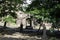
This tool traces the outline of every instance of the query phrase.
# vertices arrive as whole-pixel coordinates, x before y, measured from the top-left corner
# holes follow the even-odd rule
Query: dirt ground
[[[7,34],[1,35],[0,33],[1,37],[0,35],[0,40],[41,40],[41,37],[33,36],[29,36],[28,34],[24,34],[17,32],[15,33],[11,34],[13,35]]]

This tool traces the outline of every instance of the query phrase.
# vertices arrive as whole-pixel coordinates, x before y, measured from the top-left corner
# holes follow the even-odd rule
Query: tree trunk
[[[42,40],[47,40],[46,29],[45,24],[41,25],[43,26],[43,33]]]
[[[5,20],[4,25],[4,30],[6,27],[7,22]]]
[[[23,31],[23,24],[21,23],[20,27],[20,31]]]

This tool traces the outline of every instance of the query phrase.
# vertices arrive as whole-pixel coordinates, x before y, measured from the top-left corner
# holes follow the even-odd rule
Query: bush
[[[3,21],[5,21],[15,23],[17,21],[11,16],[9,15],[5,17],[4,16]]]

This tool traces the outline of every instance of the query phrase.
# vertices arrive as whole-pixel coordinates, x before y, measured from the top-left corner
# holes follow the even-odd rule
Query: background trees
[[[12,20],[16,18],[16,14],[15,14],[15,11],[20,10],[21,8],[20,9],[22,2],[21,0],[5,0],[1,2],[1,4],[0,4],[0,16],[2,18],[3,17],[3,20],[6,20],[6,21],[9,20],[10,17],[10,20],[12,19]],[[8,17],[7,15],[9,15]],[[8,18],[6,19],[6,18]],[[13,18],[13,19],[12,18]]]
[[[60,18],[59,14],[60,12],[59,13],[60,7],[60,1],[58,0],[36,0],[32,1],[32,2],[27,9],[28,13],[29,12],[39,19],[43,19],[41,20],[46,21],[54,23],[55,24],[53,25],[58,25],[56,24],[57,22]],[[58,26],[56,26],[56,27],[57,27]]]
[[[60,11],[59,13],[60,7],[60,0],[36,0],[30,1],[32,2],[28,5],[24,7],[24,6],[21,5],[25,3],[28,4],[26,1],[27,0],[23,1],[25,0],[4,0],[0,2],[0,17],[3,18],[1,17],[6,17],[8,15],[13,16],[11,17],[16,18],[15,10],[16,12],[16,10],[20,10],[24,11],[25,8],[26,11],[24,12],[27,12],[33,15],[34,15],[34,17],[38,19],[42,19],[43,21],[47,21],[55,23],[56,23],[60,22],[57,20],[60,20],[60,13],[59,15]]]

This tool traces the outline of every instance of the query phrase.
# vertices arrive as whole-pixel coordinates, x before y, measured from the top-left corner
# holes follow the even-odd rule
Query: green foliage
[[[47,20],[51,20],[49,19],[49,15],[48,11],[43,8],[39,10],[40,9],[35,8],[34,10],[29,11],[31,15],[32,13],[34,16],[35,17],[38,19]],[[47,18],[47,16],[48,16],[48,17]]]
[[[52,37],[48,40],[57,40],[57,38],[56,37]]]
[[[37,19],[41,19],[43,21],[52,22],[53,26],[51,27],[55,28],[59,27],[57,25],[59,24],[60,25],[59,23],[60,21],[59,22],[60,16],[60,0],[36,0],[32,1],[32,2],[26,10],[28,12],[31,14],[33,14],[35,18],[36,16]]]
[[[11,16],[9,15],[5,17],[4,16],[3,20],[9,22],[15,23],[17,21]]]
[[[0,14],[1,17],[8,15],[13,15],[14,17],[13,12],[14,14],[16,10],[20,10],[20,4],[22,4],[22,1],[20,0],[6,0],[1,4],[0,5],[0,12],[1,16]]]
[[[60,1],[59,0],[35,0],[29,5],[29,7],[27,8],[27,11],[29,11],[31,14],[34,14],[34,16],[36,15],[37,18],[41,18],[43,21],[46,20],[46,21],[56,21],[56,17],[59,17],[59,16],[56,16],[59,15],[59,11],[58,10],[60,10],[59,8],[60,8],[60,3],[59,3]],[[56,14],[58,14],[56,15]]]
[[[30,13],[35,14],[39,14],[41,12],[37,9],[33,9],[35,10],[30,11]]]
[[[15,12],[15,11],[20,10],[21,6],[20,8],[20,4],[24,3],[21,1],[23,0],[6,0],[0,4],[0,18],[2,18],[3,16],[4,20],[5,21],[9,21],[16,22],[13,20],[16,19],[17,18]],[[8,17],[7,19],[7,15],[11,15]],[[13,18],[14,18],[14,19],[13,19]]]

